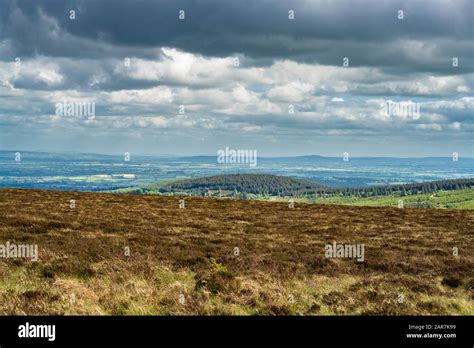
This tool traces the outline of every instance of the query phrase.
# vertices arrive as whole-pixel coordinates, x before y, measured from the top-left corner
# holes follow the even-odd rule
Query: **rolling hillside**
[[[38,246],[40,260],[36,262],[20,258],[0,258],[0,315],[88,314],[145,315],[348,315],[474,314],[474,248],[474,212],[464,210],[408,209],[323,205],[296,203],[293,209],[285,203],[250,200],[99,193],[6,189],[0,189],[0,243],[34,244]],[[363,259],[328,257],[324,249],[332,243],[363,244],[365,252]]]

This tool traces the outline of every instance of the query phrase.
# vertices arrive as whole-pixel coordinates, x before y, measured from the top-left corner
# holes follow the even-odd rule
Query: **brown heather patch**
[[[289,209],[286,203],[208,198],[186,198],[186,209],[178,209],[179,197],[150,196],[6,189],[0,191],[0,243],[38,244],[41,260],[36,263],[23,259],[0,259],[0,314],[78,314],[157,315],[333,315],[474,314],[474,212],[465,210],[372,208],[364,207],[296,204],[295,209]],[[324,256],[324,246],[334,241],[338,243],[365,244],[365,262],[345,259],[329,259]],[[76,209],[69,209],[69,199],[76,199]],[[453,257],[452,247],[459,248],[459,257]],[[234,247],[240,248],[240,256],[233,255]],[[123,250],[129,246],[131,255],[126,257]],[[399,294],[404,294],[404,302],[398,303]],[[185,303],[179,303],[180,295],[184,295]]]

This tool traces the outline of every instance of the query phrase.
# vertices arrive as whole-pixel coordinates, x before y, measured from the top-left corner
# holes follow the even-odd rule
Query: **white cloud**
[[[109,92],[111,93],[103,92],[102,91],[101,96],[103,96],[104,101],[111,103],[128,104],[133,103],[154,105],[164,103],[172,103],[174,99],[174,95],[171,89],[168,87],[158,86],[160,87],[149,88],[151,89],[129,90],[124,90]]]
[[[416,129],[425,130],[432,130],[441,131],[442,129],[441,125],[435,123],[433,124],[420,124],[416,125]]]
[[[459,122],[454,122],[450,124],[450,128],[454,130],[460,130],[461,128],[461,123]]]
[[[297,81],[298,82],[293,82],[282,85],[276,86],[270,89],[267,93],[267,97],[276,101],[289,102],[300,102],[307,98],[312,94],[314,90],[314,86],[309,83],[304,83]]]
[[[0,62],[0,93],[13,98],[4,98],[2,105],[5,114],[29,115],[40,114],[49,116],[45,118],[30,118],[29,125],[42,127],[49,122],[60,127],[78,120],[64,120],[53,117],[55,103],[64,101],[75,102],[92,101],[96,103],[96,120],[80,123],[80,127],[108,127],[145,133],[148,129],[163,130],[187,128],[211,130],[234,127],[247,133],[270,134],[276,130],[287,131],[298,128],[303,132],[316,129],[327,134],[354,134],[364,130],[401,132],[416,129],[420,131],[469,130],[473,120],[468,118],[474,108],[474,97],[420,99],[420,119],[401,115],[387,115],[381,108],[386,101],[400,99],[383,94],[408,95],[403,101],[415,101],[417,96],[443,95],[456,96],[461,85],[468,88],[469,76],[456,75],[446,76],[432,76],[422,73],[400,77],[388,75],[378,68],[329,66],[278,60],[269,65],[258,67],[234,66],[234,57],[214,58],[183,52],[175,49],[163,48],[157,61],[132,58],[130,68],[123,66],[123,61],[88,62],[84,70],[89,85],[70,89],[37,90],[33,87],[39,83],[50,87],[59,86],[69,77],[67,67],[73,66],[77,61],[65,58],[51,63],[44,57],[38,57],[24,63],[20,72],[15,72],[11,63]],[[132,89],[122,89],[137,80],[150,82]],[[20,89],[14,87],[21,77],[23,85],[32,84],[32,89]],[[186,115],[178,115],[178,105],[185,105]],[[294,104],[295,114],[288,113],[288,104]],[[383,95],[379,98],[360,98],[366,95]],[[109,82],[110,89],[100,89]],[[344,91],[344,99],[339,96]]]

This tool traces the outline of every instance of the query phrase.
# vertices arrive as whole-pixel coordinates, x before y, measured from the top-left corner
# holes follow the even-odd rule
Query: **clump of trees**
[[[192,179],[188,179],[179,181],[162,186],[159,191],[163,193],[169,192],[190,191],[198,195],[203,192],[212,191],[229,191],[237,193],[253,194],[275,196],[286,196],[301,195],[305,193],[324,189],[325,187],[316,183],[306,180],[266,174],[231,174]]]

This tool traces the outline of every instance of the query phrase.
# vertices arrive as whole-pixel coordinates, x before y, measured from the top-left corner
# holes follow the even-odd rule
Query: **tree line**
[[[345,188],[324,186],[304,179],[297,179],[288,177],[265,174],[231,174],[191,179],[187,179],[169,183],[159,187],[158,191],[162,193],[167,193],[186,192],[195,195],[204,195],[210,191],[239,194],[249,194],[275,196],[304,196],[335,195],[365,197],[396,194],[402,196],[418,194],[426,194],[442,190],[453,190],[469,188],[474,186],[474,178],[464,179],[445,180],[405,184],[372,186],[363,188]]]

